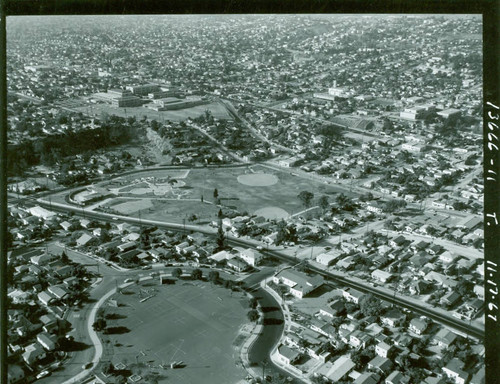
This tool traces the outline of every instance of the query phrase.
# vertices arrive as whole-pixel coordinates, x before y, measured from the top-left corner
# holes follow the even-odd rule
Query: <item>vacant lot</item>
[[[233,384],[245,377],[245,371],[239,363],[239,353],[233,346],[238,339],[238,332],[242,324],[246,323],[247,299],[242,293],[235,293],[231,295],[229,290],[200,281],[184,281],[180,280],[173,285],[154,286],[157,292],[155,297],[141,303],[138,286],[129,287],[126,294],[117,295],[118,302],[125,304],[117,308],[107,308],[106,313],[112,317],[108,322],[108,328],[120,330],[120,332],[107,336],[113,345],[112,363],[116,364],[123,363],[135,374],[140,370],[143,376],[153,372],[160,372],[160,383],[174,382],[182,384],[203,382],[209,384]],[[159,366],[182,361],[184,366],[174,369],[164,369]],[[154,287],[144,287],[150,290]]]

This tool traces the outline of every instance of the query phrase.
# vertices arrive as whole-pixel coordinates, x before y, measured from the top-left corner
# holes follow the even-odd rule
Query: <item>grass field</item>
[[[200,281],[194,282],[181,280],[172,285],[155,286],[157,292],[156,296],[144,302],[139,301],[138,287],[134,286],[127,288],[128,295],[117,295],[118,301],[126,305],[115,308],[107,308],[106,313],[115,315],[116,320],[108,320],[108,328],[112,327],[129,330],[121,334],[113,334],[108,336],[114,346],[112,360],[113,364],[123,363],[135,373],[141,365],[142,376],[154,371],[161,373],[160,383],[173,382],[183,384],[193,383],[222,384],[234,384],[246,376],[245,371],[239,364],[239,352],[235,347],[241,326],[247,322],[246,316],[248,299],[241,293],[235,293],[231,295],[229,290]],[[185,367],[163,370],[159,365],[168,365],[175,361],[183,361]]]
[[[124,191],[128,190],[126,186],[141,179],[154,177],[158,179],[173,178],[178,177],[185,185],[174,187],[162,196],[155,196],[151,193],[138,194],[134,192],[133,197],[138,198],[142,197],[151,201],[152,206],[147,202],[143,207],[138,201],[130,207],[121,206],[120,210],[125,209],[128,214],[136,215],[140,208],[142,218],[180,223],[194,214],[201,219],[197,224],[205,223],[215,219],[219,208],[214,204],[215,200],[213,196],[214,188],[218,189],[219,198],[223,206],[237,210],[241,214],[245,213],[250,214],[258,213],[271,219],[273,215],[280,218],[303,211],[305,207],[297,196],[302,190],[313,192],[315,196],[312,205],[316,204],[316,200],[322,195],[329,195],[332,202],[337,191],[336,186],[297,177],[290,172],[278,171],[259,165],[249,167],[241,168],[207,168],[193,169],[188,171],[153,170],[123,177],[111,184],[107,182],[99,185],[110,188],[120,188]],[[272,185],[247,185],[239,183],[237,177],[255,175],[261,181],[261,174],[272,175]],[[133,195],[124,193],[120,197],[130,197]],[[203,195],[204,203],[200,202]]]
[[[151,109],[143,107],[138,107],[116,108],[106,104],[100,104],[92,105],[92,112],[98,116],[103,112],[112,115],[123,117],[127,117],[136,116],[137,119],[142,119],[143,116],[147,116],[148,119],[154,119],[158,121],[183,121],[190,117],[194,118],[204,114],[206,110],[211,111],[213,117],[220,119],[231,119],[231,118],[223,106],[219,103],[210,103],[180,110],[166,111],[155,111]],[[78,107],[74,109],[83,113],[87,113],[89,111],[89,107],[85,106],[86,107]]]

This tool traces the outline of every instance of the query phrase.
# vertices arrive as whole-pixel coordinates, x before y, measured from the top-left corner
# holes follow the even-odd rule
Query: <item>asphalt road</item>
[[[257,297],[264,313],[264,326],[262,332],[252,346],[249,352],[249,360],[251,365],[256,364],[263,369],[264,376],[270,375],[272,376],[280,374],[289,378],[290,375],[272,363],[270,356],[270,352],[282,335],[285,323],[283,314],[279,304],[270,294],[263,289],[259,287],[252,294]],[[293,379],[292,383],[303,383],[297,379]]]
[[[418,313],[424,313],[431,318],[439,322],[452,326],[457,329],[463,329],[463,332],[473,337],[484,338],[484,330],[469,327],[468,323],[455,318],[450,314],[446,316],[435,311],[430,310],[429,306],[423,303],[414,302],[410,303],[397,297],[394,303],[402,307],[414,310]],[[128,217],[95,212],[84,212],[87,218],[91,217],[100,220],[109,220],[116,216],[121,221],[137,224],[143,224],[157,226],[161,228],[176,230],[184,230],[204,233],[210,236],[215,236],[216,230],[213,228],[202,227],[194,225],[187,225],[168,223],[150,220],[141,220],[137,218]],[[228,236],[227,239],[228,243],[232,245],[255,248],[260,242]],[[77,215],[82,215],[82,209],[62,204],[58,204],[52,203],[51,209],[64,212],[73,211]],[[268,254],[288,263],[296,263],[295,258],[287,255],[277,250],[266,250]],[[373,291],[371,285],[367,284],[363,284],[345,279],[341,283],[364,291],[368,290]],[[338,277],[326,271],[318,269],[314,269],[315,272],[333,280],[338,280]],[[39,204],[48,208],[49,204],[39,199]],[[384,295],[374,291],[374,295],[386,300]],[[442,320],[446,318],[446,323]]]
[[[95,350],[87,330],[87,320],[93,306],[101,297],[115,286],[115,280],[119,272],[103,264],[98,266],[90,266],[86,267],[91,271],[98,272],[102,275],[102,281],[95,287],[90,289],[90,298],[91,302],[87,304],[81,309],[77,310],[73,309],[68,312],[67,319],[72,324],[72,331],[68,334],[73,336],[75,341],[81,343],[85,344],[88,348],[78,351],[70,352],[67,359],[59,370],[53,371],[51,375],[36,382],[46,384],[60,384],[76,375],[82,371],[82,366],[93,360]],[[82,253],[67,249],[66,253],[71,260],[86,265],[95,265],[96,261]],[[61,253],[64,248],[54,243],[48,245],[49,251],[57,254]]]

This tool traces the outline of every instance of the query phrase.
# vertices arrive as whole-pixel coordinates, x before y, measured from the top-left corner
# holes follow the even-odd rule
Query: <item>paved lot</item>
[[[123,362],[134,371],[133,366],[137,363],[147,363],[155,370],[161,372],[163,379],[159,382],[198,383],[202,377],[204,383],[212,384],[234,383],[246,376],[245,370],[238,364],[239,356],[238,352],[233,346],[237,339],[239,327],[247,321],[246,316],[248,299],[240,293],[235,293],[231,296],[229,290],[206,283],[186,281],[179,281],[174,285],[152,286],[144,288],[150,290],[154,287],[157,292],[156,296],[141,303],[137,287],[128,288],[127,291],[136,293],[118,296],[118,301],[128,305],[117,308],[108,308],[107,312],[119,314],[122,318],[108,321],[108,327],[126,327],[130,332],[110,335],[113,344],[122,344],[113,348],[113,363]],[[160,364],[169,364],[175,361],[184,361],[185,367],[165,370],[158,368]],[[141,372],[145,375],[148,369],[143,367]]]

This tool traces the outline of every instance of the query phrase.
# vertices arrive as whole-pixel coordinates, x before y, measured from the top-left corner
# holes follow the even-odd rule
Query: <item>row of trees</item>
[[[65,157],[98,149],[129,143],[131,141],[139,137],[140,131],[140,124],[134,123],[133,125],[127,124],[125,119],[113,116],[103,123],[101,127],[93,129],[87,128],[76,130],[68,130],[64,133],[59,135],[52,135],[36,141],[30,140],[26,140],[17,145],[8,148],[7,158],[8,160],[7,164],[9,175],[15,176],[23,173],[28,167],[39,164],[52,166],[63,161]]]

